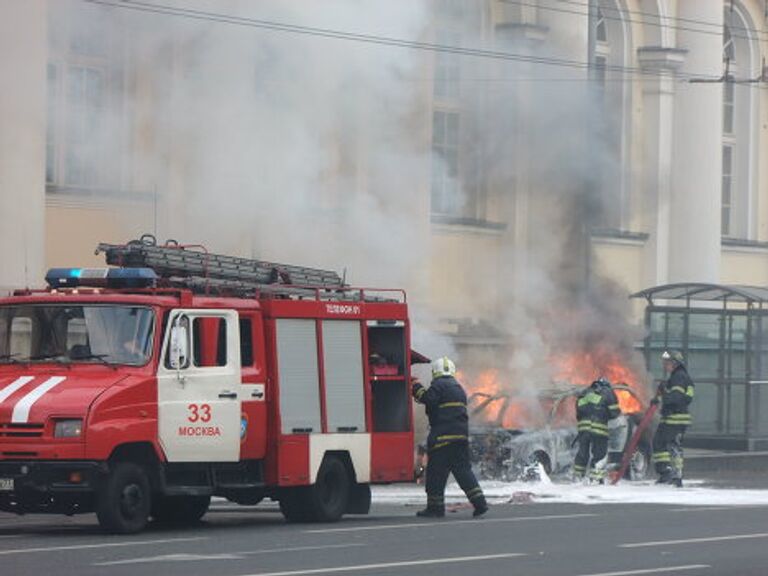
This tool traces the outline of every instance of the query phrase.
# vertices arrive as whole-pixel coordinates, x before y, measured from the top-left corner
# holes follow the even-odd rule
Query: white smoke
[[[428,273],[434,259],[429,217],[429,186],[433,162],[430,139],[433,52],[284,32],[222,22],[208,16],[189,18],[67,0],[51,4],[55,52],[68,52],[74,39],[104,38],[123,81],[109,83],[111,105],[102,111],[101,136],[81,151],[102,158],[114,174],[123,174],[118,185],[158,193],[157,235],[206,245],[210,250],[347,271],[350,283],[403,287],[410,291],[415,341],[427,354],[452,354],[454,341],[427,328],[438,324],[428,295],[448,287],[431,285]],[[481,255],[454,274],[469,277],[462,300],[509,342],[461,357],[467,364],[494,364],[508,372],[510,384],[547,385],[552,375],[546,360],[560,348],[577,349],[612,342],[629,358],[636,333],[629,328],[623,298],[592,272],[588,291],[586,233],[603,206],[596,175],[618,164],[614,151],[600,141],[594,96],[581,71],[461,56],[464,145],[474,159],[462,181],[464,202],[474,190],[497,190],[483,218],[508,224],[498,259]],[[428,0],[393,3],[349,0],[248,2],[244,0],[165,0],[164,5],[233,16],[404,39],[431,40],[434,13]],[[466,37],[463,44],[518,53],[529,50],[559,55],[556,36],[547,49],[508,42],[499,33],[490,47],[484,37]],[[528,193],[527,214],[521,216],[518,195]],[[151,231],[155,223],[147,220],[142,231]]]

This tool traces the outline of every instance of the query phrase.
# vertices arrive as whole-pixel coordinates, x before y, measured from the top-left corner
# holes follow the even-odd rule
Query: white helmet
[[[444,356],[433,361],[431,365],[433,378],[437,378],[443,376],[455,376],[456,372],[456,367],[453,361]]]

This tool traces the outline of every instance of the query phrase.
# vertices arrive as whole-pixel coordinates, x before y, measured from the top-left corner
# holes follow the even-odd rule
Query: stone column
[[[5,292],[12,288],[40,285],[43,279],[44,259],[46,94],[47,44],[46,0],[26,0],[22,2],[0,2],[0,77],[4,79],[0,95],[0,292]]]
[[[699,281],[719,282],[721,253],[721,182],[722,100],[723,88],[721,83],[678,83],[675,104],[672,164],[672,186],[669,205],[669,282]],[[682,29],[677,31],[677,47],[688,51],[680,74],[694,74],[717,78],[723,73],[721,35],[713,35]],[[692,0],[681,0],[678,4],[678,18],[710,22],[722,30],[723,22],[723,2]]]
[[[675,81],[675,73],[683,64],[686,52],[682,49],[655,47],[638,48],[638,60],[642,69],[652,74],[643,83],[644,147],[644,193],[651,232],[646,249],[646,264],[643,282],[646,287],[669,283],[670,225],[670,216],[672,177],[673,133]]]

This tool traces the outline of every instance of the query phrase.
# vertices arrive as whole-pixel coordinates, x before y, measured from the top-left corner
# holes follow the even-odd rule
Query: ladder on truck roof
[[[99,243],[96,253],[104,253],[108,265],[132,268],[152,268],[164,283],[174,287],[187,288],[197,292],[207,293],[211,291],[248,297],[260,293],[273,293],[316,298],[319,290],[335,294],[334,299],[355,299],[355,295],[348,293],[349,288],[342,277],[334,271],[276,263],[209,253],[204,247],[180,245],[174,241],[169,241],[164,245],[158,245],[153,235],[143,235],[141,239],[122,244]]]

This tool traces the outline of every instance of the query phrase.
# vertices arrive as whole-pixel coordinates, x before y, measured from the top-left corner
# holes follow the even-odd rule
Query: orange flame
[[[524,427],[532,422],[537,414],[532,413],[519,399],[515,399],[509,388],[501,378],[499,370],[489,369],[480,372],[472,378],[465,378],[466,374],[460,371],[456,374],[459,381],[466,385],[468,394],[471,400],[470,409],[481,408],[482,418],[488,422],[496,424],[506,428],[517,428]]]
[[[588,385],[596,379],[602,376],[609,380],[613,384],[623,384],[630,387],[642,398],[646,397],[646,392],[642,388],[638,377],[627,365],[611,353],[598,355],[588,353],[586,354],[575,354],[554,358],[555,370],[555,379],[579,385]],[[628,392],[618,390],[617,395],[622,412],[627,413],[638,412],[642,410],[642,404]]]
[[[460,372],[456,376],[467,388],[468,395],[472,399],[471,406],[475,408],[481,408],[482,417],[490,423],[498,424],[507,428],[518,428],[533,424],[550,412],[551,406],[542,401],[540,406],[526,405],[523,400],[514,397],[514,393],[501,376],[499,370],[489,369],[470,375]],[[556,357],[551,360],[554,370],[554,378],[556,382],[587,386],[601,376],[606,378],[613,384],[622,384],[630,387],[642,400],[648,396],[634,371],[615,354],[574,353]],[[635,413],[643,410],[642,402],[626,391],[617,389],[616,393],[622,413]],[[573,420],[572,404],[565,402],[560,405],[555,418],[556,423]]]

